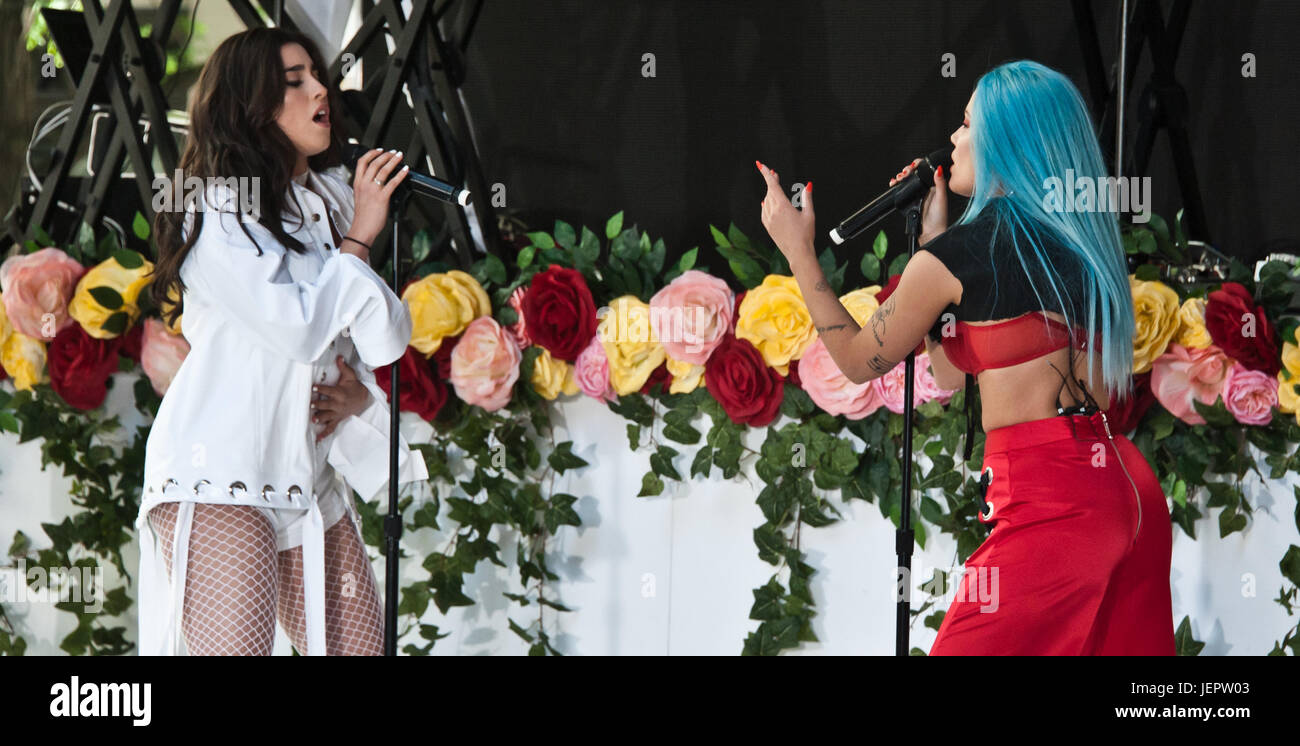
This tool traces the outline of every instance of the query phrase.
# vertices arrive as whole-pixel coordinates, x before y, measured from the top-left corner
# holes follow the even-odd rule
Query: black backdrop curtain
[[[753,238],[767,240],[758,216],[763,184],[752,163],[757,158],[778,170],[784,183],[815,181],[820,251],[828,228],[878,193],[910,158],[948,145],[978,76],[1001,62],[1027,57],[1067,73],[1090,102],[1071,5],[1066,0],[725,2],[595,1],[518,2],[487,0],[469,50],[466,96],[488,180],[505,185],[507,206],[537,229],[551,229],[554,217],[599,229],[617,209],[668,245],[670,259],[699,244],[701,264],[730,276],[713,247],[707,225],[734,222]],[[1271,250],[1294,250],[1300,233],[1289,211],[1299,195],[1295,175],[1300,107],[1299,2],[1195,2],[1175,70],[1190,99],[1192,145],[1213,244],[1248,262]],[[1166,138],[1160,135],[1150,167],[1153,211],[1171,219],[1181,202]],[[1104,60],[1116,60],[1119,1],[1093,3]],[[1131,140],[1137,121],[1137,98],[1151,73],[1149,50],[1144,49],[1125,124]],[[870,241],[862,239],[841,250],[853,268]],[[1257,58],[1258,78],[1243,78],[1241,56],[1249,51]],[[903,238],[901,217],[882,224],[897,248]],[[941,77],[941,56],[955,54],[956,77]],[[654,55],[655,77],[643,77],[646,53]],[[955,220],[965,202],[957,197],[949,207]]]

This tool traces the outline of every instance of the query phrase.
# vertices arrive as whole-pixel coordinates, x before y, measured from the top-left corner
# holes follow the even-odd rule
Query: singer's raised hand
[[[393,192],[409,172],[408,166],[394,172],[403,157],[400,152],[375,149],[364,154],[358,159],[355,171],[353,187],[354,201],[354,217],[347,235],[370,246],[383,228],[388,216],[389,204]],[[346,241],[339,248],[356,254],[358,247],[353,242]]]
[[[802,209],[795,208],[780,186],[777,173],[756,160],[756,165],[767,184],[768,190],[761,204],[761,220],[770,237],[785,256],[792,267],[803,257],[815,255],[814,242],[815,220],[810,181],[802,192]]]
[[[922,220],[922,231],[918,241],[924,245],[948,229],[947,180],[948,176],[940,165],[936,170],[934,179],[935,183],[923,203]],[[888,185],[893,186],[896,182],[910,175],[922,159],[917,158],[890,181]]]

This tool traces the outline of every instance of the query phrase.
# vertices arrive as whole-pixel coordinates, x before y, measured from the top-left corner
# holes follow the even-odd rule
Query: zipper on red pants
[[[1137,530],[1135,531],[1134,544],[1140,531],[1142,515],[1141,500],[1139,492],[1128,471],[1122,457],[1114,443],[1113,437],[1109,428],[1108,420],[1104,411],[1101,414],[1103,421],[1103,425],[1107,436],[1125,474],[1133,488],[1138,510]]]

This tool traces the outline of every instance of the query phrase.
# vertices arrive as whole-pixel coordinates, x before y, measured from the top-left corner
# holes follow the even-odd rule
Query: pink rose
[[[1272,410],[1278,403],[1278,392],[1277,379],[1265,372],[1249,369],[1235,361],[1225,382],[1222,393],[1226,409],[1242,424],[1251,425],[1268,425],[1272,418]]]
[[[818,337],[809,345],[799,363],[799,383],[818,407],[833,415],[841,415],[854,420],[861,419],[875,412],[884,402],[874,381],[856,384],[847,379],[831,357],[822,339]]]
[[[0,288],[6,313],[15,329],[28,336],[48,342],[74,320],[68,313],[68,306],[79,280],[88,269],[58,248],[45,248],[29,254],[19,254],[6,259],[0,267]]]
[[[929,368],[929,354],[924,352],[915,357],[915,368],[913,392],[913,405],[918,407],[925,402],[935,399],[946,405],[954,392],[939,388]],[[871,382],[876,388],[884,404],[890,411],[901,414],[904,410],[905,378],[905,360],[899,362],[891,371]]]
[[[141,366],[157,394],[161,396],[165,394],[181,364],[190,350],[190,346],[183,336],[172,334],[161,320],[154,318],[147,318],[143,326],[140,360]]]
[[[1194,399],[1208,405],[1213,405],[1221,393],[1232,362],[1219,347],[1212,345],[1203,349],[1191,349],[1176,343],[1171,343],[1166,352],[1152,363],[1151,388],[1157,400],[1172,414],[1188,424],[1204,424],[1205,420],[1196,412],[1192,403]]]
[[[650,300],[650,322],[655,334],[670,357],[681,362],[703,365],[731,328],[735,301],[734,294],[723,280],[698,270],[688,270],[659,291]]]
[[[604,347],[597,334],[576,358],[574,376],[579,388],[585,395],[611,402],[616,401],[617,397],[609,377],[608,360]]]
[[[508,302],[510,306],[517,314],[518,321],[508,328],[515,338],[521,350],[531,346],[532,342],[527,333],[522,306],[522,302],[526,292],[526,286],[519,286],[511,295]]]
[[[488,411],[495,411],[503,407],[510,401],[513,387],[518,378],[522,354],[513,336],[493,318],[485,316],[472,320],[451,353],[450,379],[458,397],[468,404],[478,406]]]

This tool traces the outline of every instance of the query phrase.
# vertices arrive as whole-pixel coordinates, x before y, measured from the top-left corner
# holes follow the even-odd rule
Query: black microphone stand
[[[384,523],[386,568],[384,656],[395,656],[397,643],[397,615],[399,588],[399,543],[403,531],[402,518],[398,505],[398,487],[399,483],[398,464],[400,401],[399,376],[400,358],[390,365],[390,442],[388,510]],[[392,287],[394,292],[400,294],[401,290],[399,239],[399,215],[410,190],[397,188],[390,200],[389,213],[391,237]]]
[[[911,572],[911,560],[914,542],[914,534],[911,526],[913,437],[912,430],[914,407],[915,349],[910,349],[905,359],[904,409],[902,473],[902,491],[900,505],[900,525],[896,532],[896,550],[898,566],[897,580],[902,586],[897,605],[896,628],[896,656],[909,656]],[[912,202],[905,210],[905,227],[908,243],[909,262],[917,251],[923,198]]]

